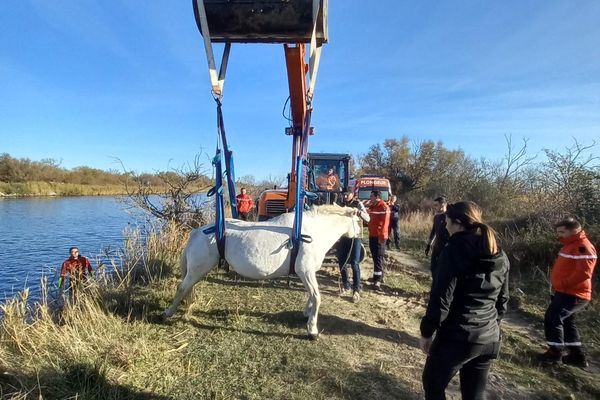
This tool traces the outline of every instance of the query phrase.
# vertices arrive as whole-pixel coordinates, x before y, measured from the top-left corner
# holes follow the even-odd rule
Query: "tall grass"
[[[421,211],[414,211],[403,215],[400,221],[400,230],[402,235],[413,238],[422,238],[424,241],[428,236],[432,226],[433,213],[429,213]]]
[[[136,398],[133,389],[113,384],[139,358],[148,358],[161,345],[139,323],[123,323],[123,319],[130,321],[136,317],[132,293],[136,285],[150,286],[170,277],[174,285],[173,268],[177,256],[187,240],[188,231],[170,224],[159,229],[151,227],[143,236],[139,230],[127,232],[125,257],[122,264],[98,271],[93,279],[87,281],[85,286],[78,294],[76,301],[66,300],[63,307],[58,309],[48,300],[46,282],[42,283],[44,295],[40,302],[28,307],[28,290],[0,306],[1,317],[0,322],[0,398],[16,399],[27,398],[68,398],[75,392],[80,398],[107,399]],[[58,386],[51,382],[62,382]]]

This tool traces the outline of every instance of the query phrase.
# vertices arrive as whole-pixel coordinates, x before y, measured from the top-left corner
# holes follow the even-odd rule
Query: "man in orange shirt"
[[[76,246],[69,249],[70,257],[64,261],[61,267],[59,282],[59,289],[61,293],[64,285],[64,281],[68,273],[69,277],[71,296],[74,301],[76,298],[76,291],[79,290],[82,284],[87,278],[87,272],[91,275],[93,271],[90,263],[87,257],[79,255],[79,250]]]
[[[236,199],[238,215],[241,220],[248,221],[248,215],[254,205],[252,198],[247,193],[246,188],[242,188],[240,194],[236,196]]]
[[[336,191],[340,189],[340,184],[338,176],[335,173],[334,168],[330,166],[327,171],[327,172],[321,175],[317,179],[316,184],[320,190],[332,191]]]
[[[386,246],[386,242],[388,238],[389,214],[389,208],[385,201],[381,198],[381,193],[377,189],[371,192],[368,211],[370,218],[368,225],[369,235],[369,245],[373,260],[374,265],[373,282],[373,286],[376,291],[381,291],[381,282],[383,281],[384,269],[384,258]]]
[[[562,363],[578,366],[584,368],[588,365],[582,346],[581,339],[575,323],[575,314],[581,311],[591,300],[592,288],[592,276],[597,260],[596,250],[587,238],[579,222],[571,218],[555,223],[556,233],[559,240],[563,245],[554,264],[551,274],[552,286],[555,292],[545,315],[545,335],[549,348],[541,357],[541,361],[547,364],[558,364]],[[568,354],[563,356],[566,347]]]

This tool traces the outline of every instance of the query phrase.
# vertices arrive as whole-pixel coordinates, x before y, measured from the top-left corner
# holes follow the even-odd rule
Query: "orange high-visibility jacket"
[[[328,175],[330,174],[325,174],[327,175],[322,175],[317,178],[315,184],[322,190],[329,190],[327,191],[339,190],[339,181],[338,177],[334,174]]]
[[[589,240],[588,240],[584,231],[580,231],[579,233],[569,237],[559,239],[564,246],[561,249],[552,269],[551,276],[552,285],[555,291],[572,295],[585,300],[591,300],[592,286],[592,276],[597,260],[597,255],[596,250]]]
[[[369,236],[373,237],[377,237],[381,240],[388,240],[389,214],[389,207],[382,199],[378,199],[376,202],[369,207],[368,211],[370,218],[369,225],[368,223]]]
[[[86,257],[82,256],[78,256],[77,258],[71,257],[64,261],[61,267],[60,276],[63,280],[68,273],[72,279],[73,276],[77,277],[86,276],[86,271],[92,274],[92,269],[91,265],[89,261]]]
[[[250,195],[246,194],[244,194],[246,195],[240,194],[236,196],[236,199],[238,212],[242,213],[246,213],[250,211],[253,207],[254,203]]]

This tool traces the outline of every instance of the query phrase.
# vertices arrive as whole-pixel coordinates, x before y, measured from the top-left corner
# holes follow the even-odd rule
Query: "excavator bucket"
[[[328,39],[327,22],[327,0],[192,0],[196,22],[201,32],[198,1],[203,1],[210,34],[211,42],[250,43],[310,43],[314,27],[316,24],[316,40],[318,44],[326,43]]]

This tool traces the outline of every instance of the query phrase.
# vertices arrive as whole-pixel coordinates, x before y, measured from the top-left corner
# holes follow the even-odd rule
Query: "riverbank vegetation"
[[[30,196],[78,196],[101,195],[128,195],[134,189],[143,188],[146,193],[164,193],[172,188],[170,184],[179,180],[185,175],[186,169],[174,169],[152,173],[136,173],[129,171],[112,170],[108,171],[82,166],[70,169],[61,167],[59,161],[48,159],[37,161],[25,158],[19,159],[12,157],[4,152],[0,157],[0,197],[9,196],[19,197]],[[212,180],[200,170],[194,171],[196,176],[190,189],[197,191],[206,190]]]

